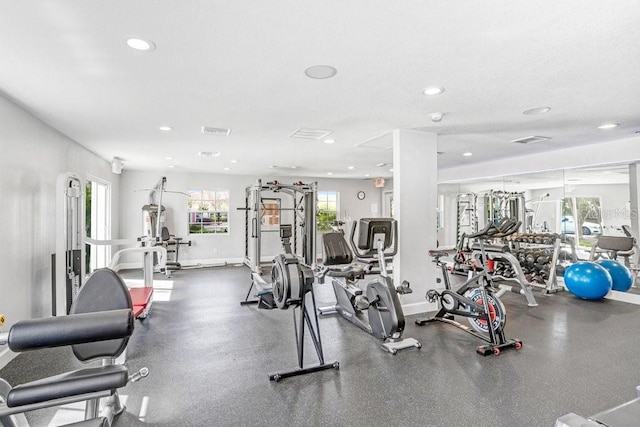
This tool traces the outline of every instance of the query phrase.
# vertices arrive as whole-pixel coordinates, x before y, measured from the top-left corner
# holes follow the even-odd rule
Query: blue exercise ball
[[[593,262],[582,261],[569,266],[564,273],[564,282],[567,288],[571,293],[580,298],[590,300],[598,300],[603,298],[612,288],[612,278],[608,271],[602,266]]]
[[[616,260],[604,259],[595,262],[607,270],[611,276],[612,280],[612,289],[616,291],[626,292],[630,289],[634,281],[634,277],[628,268],[624,265]]]

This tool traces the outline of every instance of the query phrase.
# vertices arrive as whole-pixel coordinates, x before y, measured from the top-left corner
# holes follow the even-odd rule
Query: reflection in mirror
[[[579,246],[585,248],[591,248],[599,235],[606,235],[621,236],[625,235],[623,226],[630,225],[630,198],[628,165],[609,165],[596,167],[565,170],[565,197],[562,207],[562,230],[568,234],[573,234]]]
[[[470,234],[482,228],[489,222],[496,222],[506,216],[523,222],[519,232],[538,233],[543,232],[560,233],[560,215],[564,192],[564,172],[560,170],[486,179],[469,180],[456,183],[439,184],[438,191],[443,198],[442,205],[439,209],[442,217],[441,226],[438,230],[439,245],[454,248],[462,233]]]
[[[528,233],[560,233],[560,208],[564,195],[564,180],[563,171],[548,171],[529,174],[504,177],[504,183],[505,191],[515,194],[521,194],[525,201],[525,210],[524,219],[517,218],[525,223],[524,231]]]

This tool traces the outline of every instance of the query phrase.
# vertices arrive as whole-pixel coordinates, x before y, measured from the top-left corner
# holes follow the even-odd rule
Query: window
[[[317,192],[317,231],[321,232],[332,231],[331,225],[338,219],[338,192]]]
[[[601,225],[602,221],[600,197],[569,197],[562,200],[562,216],[560,222],[560,231],[564,234],[575,234],[578,238],[576,239],[580,245],[586,246],[590,246],[595,239],[595,236],[602,234],[602,229]]]
[[[110,235],[109,228],[111,215],[110,208],[111,187],[108,182],[92,177],[88,177],[85,190],[85,220],[86,236],[98,240],[110,240]],[[107,267],[111,260],[111,250],[109,246],[103,245],[85,244],[85,273],[88,274],[99,268]]]
[[[280,198],[262,198],[261,201],[262,205],[261,208],[262,210],[261,227],[262,230],[279,230],[280,220]]]
[[[229,232],[228,218],[229,216],[229,192],[226,190],[189,190],[188,207],[188,221],[190,234],[209,234],[213,233],[220,234],[225,234]]]

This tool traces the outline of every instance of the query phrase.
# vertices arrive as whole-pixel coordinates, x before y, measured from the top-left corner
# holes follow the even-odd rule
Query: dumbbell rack
[[[515,273],[515,278],[507,278],[499,276],[497,277],[503,280],[516,280],[527,287],[532,287],[539,288],[543,294],[548,294],[555,293],[565,289],[558,284],[556,270],[561,245],[561,241],[560,237],[556,237],[552,244],[546,243],[535,243],[518,241],[516,236],[511,241],[512,251],[517,251],[523,249],[553,249],[550,262],[549,277],[544,280],[544,283],[530,282],[527,280],[519,260],[511,253],[503,257],[509,261]],[[520,293],[519,291],[514,291]]]

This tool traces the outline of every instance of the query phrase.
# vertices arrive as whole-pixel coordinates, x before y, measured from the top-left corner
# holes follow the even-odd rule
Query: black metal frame
[[[312,287],[308,292],[310,292],[312,301],[314,322],[312,322],[312,318],[306,305],[306,294],[301,300],[299,307],[299,322],[296,318],[296,307],[293,311],[294,326],[296,337],[298,367],[292,370],[283,372],[276,372],[269,375],[269,379],[277,382],[284,378],[302,375],[329,369],[339,369],[339,362],[325,363],[320,334],[315,297]],[[306,324],[315,348],[319,363],[318,365],[304,367],[304,348],[305,324]],[[297,326],[300,322],[300,327]]]
[[[296,262],[288,262],[284,260],[285,267],[290,266],[299,275],[299,280],[304,284],[299,296],[291,295],[291,278],[287,277],[290,272],[285,270],[280,278],[284,282],[274,285],[282,287],[277,296],[283,300],[277,305],[284,309],[288,307],[289,303],[294,306],[293,311],[293,317],[296,340],[298,367],[294,370],[269,374],[269,379],[277,382],[284,378],[292,377],[334,368],[339,370],[339,362],[325,363],[320,333],[315,296],[313,289],[314,278],[311,269]],[[319,363],[318,365],[304,367],[304,349],[305,325],[306,325],[315,348]],[[312,309],[313,317],[309,312],[306,301],[308,292],[311,294]],[[296,311],[299,307],[299,319],[296,319]]]

